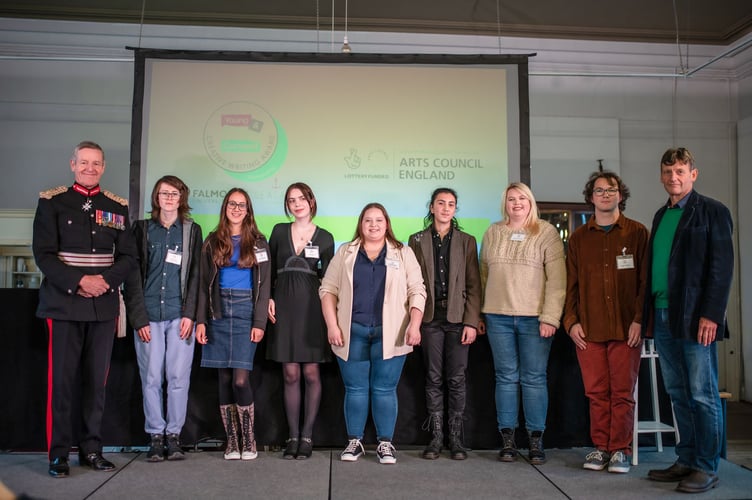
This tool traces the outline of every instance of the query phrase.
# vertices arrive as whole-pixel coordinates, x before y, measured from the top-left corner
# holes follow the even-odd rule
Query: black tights
[[[218,391],[219,405],[235,404],[242,406],[248,406],[254,403],[253,391],[250,382],[250,371],[245,369],[235,368],[220,368],[218,371],[218,380],[219,384]]]
[[[284,400],[290,435],[293,439],[299,436],[310,438],[312,435],[314,423],[317,415],[321,398],[321,385],[319,363],[283,363],[284,387]],[[305,383],[305,417],[302,432],[300,432],[299,425],[301,405],[301,389],[300,385],[301,365]]]

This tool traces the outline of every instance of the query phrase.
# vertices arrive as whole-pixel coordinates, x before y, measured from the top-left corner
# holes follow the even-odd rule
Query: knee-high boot
[[[237,460],[241,458],[238,441],[238,433],[239,427],[238,410],[235,404],[229,404],[227,405],[220,405],[220,411],[222,419],[227,436],[227,444],[224,456],[224,460]]]
[[[258,457],[254,430],[255,412],[254,403],[248,406],[237,406],[239,415],[242,439],[242,460],[252,460]]]

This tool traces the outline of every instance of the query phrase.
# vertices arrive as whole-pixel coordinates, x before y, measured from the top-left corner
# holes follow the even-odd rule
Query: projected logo
[[[211,114],[206,123],[203,136],[206,153],[213,162],[231,175],[241,180],[250,181],[264,179],[278,170],[284,161],[287,151],[287,140],[284,131],[277,121],[264,109],[252,102],[235,101],[225,104]]]

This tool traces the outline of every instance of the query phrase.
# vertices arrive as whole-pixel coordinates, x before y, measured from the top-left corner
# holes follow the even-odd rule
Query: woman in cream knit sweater
[[[507,188],[502,199],[502,221],[492,224],[483,236],[480,257],[481,280],[484,290],[483,312],[485,317],[485,328],[493,355],[496,382],[495,395],[498,427],[502,438],[502,447],[498,459],[505,462],[515,461],[517,454],[514,433],[518,423],[519,393],[521,389],[526,429],[530,437],[529,460],[534,464],[543,464],[546,460],[542,438],[546,421],[548,398],[546,370],[552,341],[559,324],[565,298],[566,276],[563,245],[558,233],[552,225],[540,219],[535,200],[528,186],[522,183],[512,183]]]

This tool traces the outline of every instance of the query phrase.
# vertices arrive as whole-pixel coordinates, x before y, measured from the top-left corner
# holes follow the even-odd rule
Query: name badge
[[[389,258],[385,258],[385,263],[386,267],[394,269],[399,269],[400,267],[400,261],[397,259]]]
[[[320,255],[319,252],[319,247],[317,246],[306,246],[304,250],[304,254],[305,258],[307,258],[318,259]]]
[[[168,249],[165,261],[168,263],[180,266],[182,262],[182,252],[176,250]]]
[[[511,236],[511,241],[524,241],[526,237],[525,233],[514,232]]]
[[[618,270],[627,269],[633,269],[635,268],[633,255],[618,255],[616,258],[616,265]]]
[[[267,262],[269,259],[267,252],[265,249],[259,249],[261,250],[256,250],[255,253],[256,261],[259,263]]]

